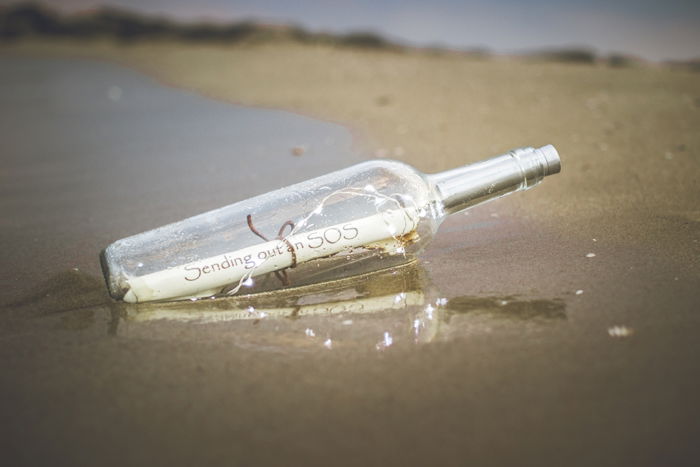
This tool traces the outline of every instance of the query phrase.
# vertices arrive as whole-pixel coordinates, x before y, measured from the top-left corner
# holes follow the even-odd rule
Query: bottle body
[[[130,302],[183,299],[258,292],[333,280],[395,266],[412,261],[432,238],[445,215],[512,192],[532,187],[546,175],[557,172],[550,165],[559,163],[557,153],[527,148],[465,167],[433,175],[424,175],[405,163],[385,160],[370,161],[208,212],[115,242],[102,252],[101,261],[110,294],[115,298]]]
[[[442,217],[439,201],[427,178],[408,165],[392,161],[370,161],[208,212],[115,242],[102,253],[102,262],[110,293],[113,297],[133,302],[255,292],[337,279],[412,261],[433,235]]]

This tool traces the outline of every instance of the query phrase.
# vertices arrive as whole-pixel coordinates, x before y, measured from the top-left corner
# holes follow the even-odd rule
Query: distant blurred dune
[[[456,49],[437,45],[418,47],[398,43],[372,31],[356,31],[345,34],[335,34],[324,32],[311,32],[297,25],[285,24],[265,24],[249,21],[242,21],[225,24],[216,24],[203,22],[187,23],[174,21],[166,17],[150,16],[112,7],[106,7],[75,15],[61,15],[49,8],[32,3],[21,3],[0,9],[0,41],[8,42],[30,38],[56,38],[85,40],[110,39],[125,43],[148,40],[172,40],[192,42],[232,44],[237,43],[261,43],[277,41],[289,41],[298,43],[346,47],[362,49],[395,51],[421,51],[435,55],[463,55],[475,58],[489,58],[493,54],[486,48],[480,47]],[[617,53],[601,57],[594,49],[584,46],[545,49],[522,52],[517,56],[536,61],[587,64],[605,64],[615,67],[639,66],[647,63],[638,57]],[[667,62],[670,66],[696,71],[700,68],[697,60]]]
[[[386,39],[378,34],[368,31],[357,31],[342,35],[334,35],[326,33],[313,33],[295,25],[271,25],[244,21],[225,24],[175,22],[167,18],[147,16],[121,9],[110,7],[101,8],[90,12],[71,16],[60,15],[48,8],[30,3],[22,3],[0,10],[0,39],[5,41],[33,37],[47,37],[81,39],[99,39],[110,38],[122,41],[152,40],[159,39],[234,43],[244,41],[257,42],[275,40],[289,40],[299,42],[317,43],[365,48],[398,50],[404,47]]]

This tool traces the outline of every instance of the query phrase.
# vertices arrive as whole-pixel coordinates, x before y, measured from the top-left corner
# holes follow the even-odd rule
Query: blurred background
[[[114,36],[123,40],[172,37],[203,40],[214,39],[231,41],[268,34],[284,35],[294,40],[327,41],[374,46],[398,45],[513,54],[542,52],[551,49],[577,51],[579,59],[618,56],[656,61],[677,61],[697,59],[700,40],[700,4],[692,0],[672,0],[661,3],[651,0],[589,1],[571,0],[493,1],[479,0],[439,0],[432,2],[390,0],[368,1],[303,0],[295,2],[279,0],[207,0],[196,2],[176,0],[115,0],[111,1],[67,0],[26,3],[2,0],[0,4],[3,8],[0,32],[5,39],[31,35],[78,37]]]

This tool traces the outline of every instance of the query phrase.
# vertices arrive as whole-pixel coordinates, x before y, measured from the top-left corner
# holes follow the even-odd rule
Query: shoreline
[[[695,73],[657,67],[615,68],[583,64],[542,63],[503,59],[485,59],[385,51],[366,51],[302,45],[283,42],[258,45],[191,45],[167,42],[117,44],[107,41],[86,43],[36,41],[0,47],[0,54],[6,54],[95,60],[122,65],[154,78],[158,83],[243,107],[281,110],[340,125],[352,132],[354,148],[367,159],[383,157],[404,161],[427,173],[449,169],[496,155],[525,144],[554,144],[562,156],[563,172],[531,194],[510,198],[499,203],[501,212],[585,239],[598,235],[591,221],[601,226],[622,245],[629,241],[628,228],[617,220],[636,225],[637,242],[652,247],[671,239],[663,227],[665,217],[673,219],[673,224],[689,222],[697,227],[700,215],[696,202],[700,195],[700,135],[692,129],[700,125],[700,84]],[[672,248],[666,249],[672,256],[688,257]]]

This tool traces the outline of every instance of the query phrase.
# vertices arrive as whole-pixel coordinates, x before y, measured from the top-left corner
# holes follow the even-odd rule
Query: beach
[[[188,149],[172,160],[140,158],[94,145],[94,161],[79,171],[62,169],[62,157],[23,161],[13,156],[20,143],[5,148],[3,210],[3,283],[1,352],[4,364],[1,388],[6,450],[19,466],[58,458],[66,464],[276,464],[280,463],[494,465],[517,463],[580,465],[673,465],[697,457],[698,424],[689,409],[697,403],[698,300],[700,240],[700,74],[651,64],[617,67],[441,52],[372,50],[281,42],[225,45],[148,42],[128,44],[29,41],[0,47],[0,58],[88,62],[126,68],[174,91],[221,104],[284,111],[328,125],[297,139],[288,135],[277,147],[243,158],[218,141],[199,154],[206,130],[184,122],[200,138],[195,145],[184,130],[166,144]],[[274,318],[241,319],[246,301],[196,308],[131,308],[109,299],[100,272],[98,252],[113,240],[366,159],[395,158],[430,173],[475,162],[520,146],[556,145],[563,170],[535,188],[448,218],[417,266],[392,277],[264,299],[257,305]],[[156,154],[168,138],[142,142]],[[282,129],[255,137],[277,142]],[[102,130],[114,144],[120,141],[108,124]],[[109,174],[123,176],[124,184],[109,183]],[[427,325],[414,334],[415,319]],[[7,126],[18,114],[5,112]]]

